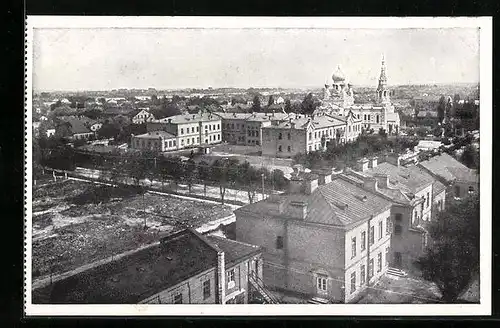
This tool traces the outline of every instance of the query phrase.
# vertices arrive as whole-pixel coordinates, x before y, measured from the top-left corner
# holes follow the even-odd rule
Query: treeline
[[[365,134],[361,135],[354,141],[349,143],[341,144],[334,142],[328,143],[325,151],[313,151],[306,154],[299,154],[294,157],[295,161],[309,168],[330,167],[336,166],[341,169],[346,166],[354,166],[357,160],[363,157],[378,156],[383,154],[384,152],[393,151],[397,153],[402,152],[408,149],[413,149],[418,143],[418,139],[409,137],[403,137],[399,136],[395,138],[388,138],[384,132],[377,134]]]
[[[76,166],[102,170],[106,172],[105,178],[113,182],[123,182],[130,183],[137,187],[148,187],[143,183],[147,179],[152,185],[152,181],[161,181],[163,189],[165,181],[173,181],[176,187],[180,184],[187,184],[190,194],[194,184],[203,184],[206,196],[207,185],[218,186],[223,204],[227,188],[246,190],[250,204],[254,202],[257,192],[269,191],[273,189],[282,190],[287,187],[288,181],[281,170],[275,170],[271,171],[264,167],[258,168],[251,166],[248,162],[242,163],[233,158],[222,158],[210,163],[203,161],[197,162],[194,156],[185,161],[179,157],[168,157],[156,152],[148,151],[124,153],[116,152],[108,154],[80,151],[53,141],[47,145],[43,145],[37,144],[38,150],[34,150],[34,158],[35,166],[34,173],[35,177],[41,173],[41,167],[45,166],[57,169],[74,170]]]

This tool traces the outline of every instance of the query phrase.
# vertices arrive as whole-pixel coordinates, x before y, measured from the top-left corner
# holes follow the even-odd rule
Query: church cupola
[[[385,61],[384,55],[382,55],[381,73],[380,74],[378,86],[377,91],[377,101],[380,103],[390,103],[390,91],[387,86],[387,79]]]

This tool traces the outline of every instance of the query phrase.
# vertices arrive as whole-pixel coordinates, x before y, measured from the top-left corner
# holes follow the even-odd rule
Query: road
[[[209,197],[220,200],[221,198],[219,187],[209,186],[206,187],[206,194],[203,184],[193,184],[190,193],[188,186],[184,184],[178,184],[177,188],[172,181],[164,181],[164,191],[168,193],[170,189],[180,194],[184,194],[187,196],[193,195]],[[250,204],[247,191],[236,189],[226,188],[225,196],[225,200],[230,201],[238,201],[245,204]],[[78,167],[74,170],[76,174],[82,177],[104,179],[105,175],[103,171]],[[146,186],[151,186],[160,191],[162,190],[162,185],[161,181],[144,179],[139,182]],[[263,199],[262,191],[261,193],[255,193],[254,201],[258,201]],[[131,184],[132,178],[124,179],[118,182],[127,184]],[[265,190],[266,194],[270,190]],[[268,197],[265,194],[264,197]]]

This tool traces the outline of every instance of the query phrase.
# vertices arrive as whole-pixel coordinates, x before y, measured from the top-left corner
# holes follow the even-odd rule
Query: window
[[[287,135],[288,140],[292,139],[291,138],[291,136],[289,132]]]
[[[192,144],[196,143],[195,142],[195,138],[193,136],[192,140]]]
[[[427,200],[426,206],[429,207],[430,203],[430,195],[428,191],[427,196],[426,202]]]
[[[456,198],[460,197],[460,188],[459,186],[455,186],[454,190],[455,192],[455,197],[458,197]]]
[[[366,247],[366,233],[364,230],[361,234],[361,251],[364,251]]]
[[[422,244],[423,248],[427,247],[428,243],[428,238],[427,233],[423,233],[422,236]]]
[[[395,224],[394,229],[394,234],[397,235],[401,235],[402,231],[402,226],[399,224]]]
[[[173,145],[175,148],[176,144],[176,140],[173,140]]]
[[[383,221],[381,221],[383,220],[379,221],[378,225],[379,229],[379,240],[382,239],[383,235]]]
[[[366,280],[366,269],[365,265],[361,265],[360,280],[360,284],[363,285],[365,284]]]
[[[468,189],[468,193],[470,194],[474,192],[474,187],[473,186],[469,186]]]
[[[309,139],[312,139],[312,132],[309,132]]]
[[[351,258],[354,258],[356,255],[356,237],[353,237],[351,243]]]
[[[220,124],[217,124],[217,130],[220,130]]]
[[[389,247],[386,247],[385,254],[385,266],[389,266]]]
[[[208,128],[207,124],[206,126],[205,124],[205,130],[209,129]],[[234,125],[232,125],[232,128],[234,128]]]
[[[369,280],[372,276],[373,278],[374,272],[374,259],[372,259],[374,258],[370,259],[369,266]]]
[[[188,138],[187,137],[186,142],[189,146],[190,142],[190,139]]]
[[[193,126],[191,129],[192,134],[193,132],[194,134],[195,129]]]
[[[282,152],[282,147],[280,144],[278,147],[278,151],[281,152]]]
[[[236,270],[232,269],[227,272],[227,278],[228,288],[230,288],[234,287],[235,281],[235,271]]]
[[[291,152],[291,147],[289,146],[287,146],[287,151],[290,152]]]
[[[282,133],[279,133],[278,139],[281,140],[282,140]]]
[[[317,277],[317,287],[318,291],[326,292],[327,290],[327,278],[325,277]]]
[[[172,295],[172,303],[175,304],[181,304],[183,303],[182,298],[182,293],[178,292]]]
[[[348,126],[348,132],[351,132],[351,126]]]
[[[208,299],[211,295],[211,288],[210,281],[209,279],[204,281],[203,282],[202,286],[203,290],[203,298],[204,300]]]
[[[199,127],[197,125],[196,130],[196,132],[199,132]]]
[[[197,137],[196,139],[197,141],[195,142],[200,143],[200,137]]]
[[[350,291],[351,293],[355,292],[356,288],[356,273],[354,272],[352,273],[351,274],[351,282]]]
[[[377,113],[376,118],[376,123],[379,123],[379,116]]]
[[[184,143],[184,139],[181,139],[181,144],[183,147]]]
[[[381,272],[382,270],[382,254],[383,253],[379,252],[377,257],[378,265],[377,272]]]
[[[180,131],[181,136],[184,132],[184,130],[182,127],[180,130]]]
[[[315,138],[317,138],[317,132],[315,132]]]
[[[217,140],[220,140],[220,134],[217,135]]]
[[[386,235],[390,235],[391,231],[390,224],[390,220],[388,217],[386,220]]]
[[[374,244],[374,226],[371,226],[370,229],[369,244],[372,245]]]
[[[276,248],[279,249],[283,249],[284,244],[283,241],[283,237],[281,236],[277,236],[276,241]]]

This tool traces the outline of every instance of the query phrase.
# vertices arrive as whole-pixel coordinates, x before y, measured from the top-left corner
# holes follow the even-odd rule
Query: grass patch
[[[86,188],[83,192],[76,195],[67,198],[66,201],[73,204],[78,205],[97,204],[110,202],[109,201],[114,198],[129,198],[134,196],[138,194],[139,190],[133,187],[128,188],[122,187],[116,187],[101,185],[91,185]]]

